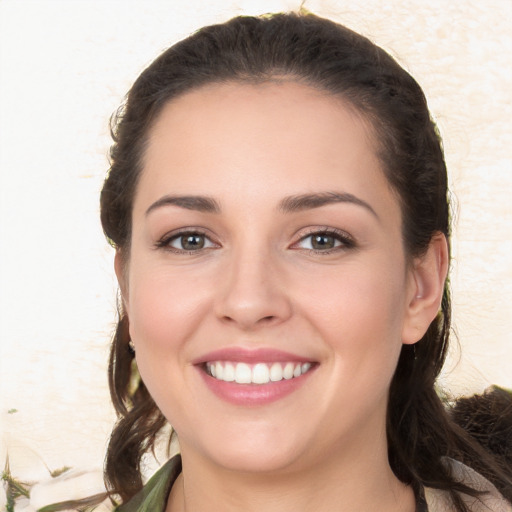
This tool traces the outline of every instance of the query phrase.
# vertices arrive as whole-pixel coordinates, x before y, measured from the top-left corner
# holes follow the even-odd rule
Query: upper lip
[[[311,358],[302,356],[288,352],[269,348],[248,349],[241,347],[229,347],[212,351],[199,357],[191,362],[196,365],[214,361],[226,361],[252,363],[294,362],[301,363],[312,362]]]

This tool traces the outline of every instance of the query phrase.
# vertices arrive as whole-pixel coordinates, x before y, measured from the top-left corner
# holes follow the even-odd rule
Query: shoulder
[[[504,499],[494,485],[478,473],[469,467],[459,462],[452,459],[446,459],[450,465],[454,476],[458,480],[477,490],[486,492],[479,498],[475,498],[462,493],[461,497],[471,512],[512,512],[512,505]],[[453,508],[450,497],[448,492],[439,489],[425,488],[425,496],[428,506],[429,512],[452,512]]]

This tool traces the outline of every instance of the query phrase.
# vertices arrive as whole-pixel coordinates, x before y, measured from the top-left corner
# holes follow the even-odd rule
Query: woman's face
[[[304,467],[350,451],[381,450],[385,443],[385,419],[388,389],[403,343],[412,343],[410,305],[418,291],[414,271],[406,262],[401,233],[400,207],[383,174],[367,124],[343,101],[304,85],[287,81],[260,85],[225,84],[208,86],[183,95],[166,106],[152,129],[134,204],[132,243],[127,267],[122,278],[120,258],[116,261],[139,370],[153,398],[178,434],[183,454],[235,470],[272,471]]]

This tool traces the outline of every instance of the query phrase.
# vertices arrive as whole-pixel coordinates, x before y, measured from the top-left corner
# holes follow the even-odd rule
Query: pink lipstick
[[[242,348],[234,347],[215,351],[208,353],[194,361],[207,387],[220,398],[234,404],[247,406],[254,405],[261,405],[281,399],[296,390],[303,384],[318,365],[315,361],[291,353],[269,349],[246,350]]]

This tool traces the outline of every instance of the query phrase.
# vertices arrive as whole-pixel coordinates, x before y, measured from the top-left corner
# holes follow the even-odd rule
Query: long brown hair
[[[101,194],[101,220],[106,237],[125,259],[129,259],[132,205],[151,127],[164,105],[185,92],[213,82],[263,82],[277,76],[286,76],[343,98],[350,103],[372,124],[379,143],[379,154],[385,174],[401,202],[404,245],[410,257],[421,255],[427,248],[433,236],[442,232],[449,240],[450,226],[446,168],[440,138],[429,113],[425,96],[416,81],[383,50],[364,37],[334,22],[306,13],[256,17],[237,17],[227,23],[206,27],[164,52],[138,78],[129,92],[125,103],[112,119],[111,166]],[[435,388],[435,382],[445,359],[450,328],[450,294],[446,284],[439,314],[421,340],[414,345],[404,345],[390,389],[387,419],[387,430],[390,464],[397,477],[407,484],[448,490],[458,512],[468,511],[458,494],[462,492],[475,496],[479,493],[453,478],[444,457],[461,458],[494,482],[508,499],[512,499],[512,486],[505,473],[483,449],[449,418]],[[129,348],[128,319],[121,307],[118,326],[112,343],[109,372],[111,394],[119,419],[110,439],[105,472],[107,486],[125,502],[142,487],[140,466],[142,455],[152,448],[165,420],[141,380],[135,390],[129,391],[133,354]]]

